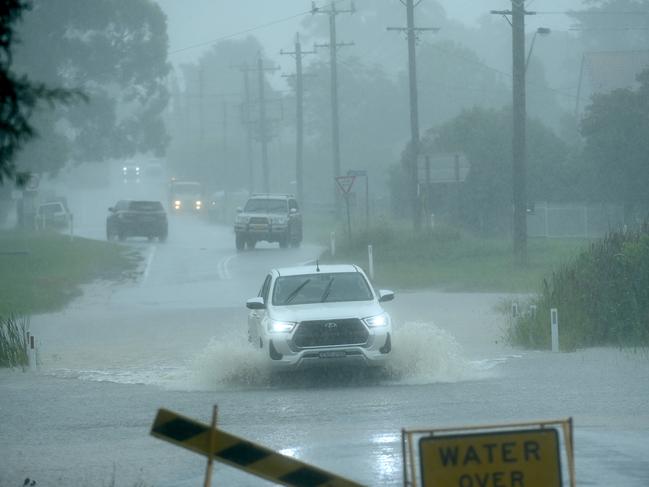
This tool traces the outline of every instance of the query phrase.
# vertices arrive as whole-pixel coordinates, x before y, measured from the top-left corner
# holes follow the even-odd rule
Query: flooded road
[[[402,485],[401,428],[426,428],[566,418],[574,418],[578,486],[649,486],[649,358],[642,352],[597,349],[559,354],[511,349],[502,342],[504,319],[494,309],[505,296],[488,294],[398,293],[394,302],[386,303],[395,323],[394,361],[382,375],[343,370],[271,376],[246,340],[246,299],[256,295],[268,268],[310,262],[320,251],[314,246],[280,250],[273,244],[237,254],[231,227],[211,225],[192,215],[171,218],[169,242],[161,244],[134,239],[126,244],[142,254],[142,268],[138,279],[117,283],[95,283],[63,313],[32,317],[31,330],[38,338],[41,367],[27,372],[0,370],[0,486],[21,485],[26,476],[37,480],[38,485],[201,486],[205,465],[203,458],[151,437],[148,433],[159,406],[208,423],[213,403],[219,406],[219,425],[225,430],[368,485]],[[214,485],[268,485],[268,483],[216,463]]]

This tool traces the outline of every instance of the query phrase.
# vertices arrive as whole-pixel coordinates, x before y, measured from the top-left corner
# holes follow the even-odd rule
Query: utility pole
[[[346,10],[340,10],[336,8],[336,3],[332,0],[328,9],[319,8],[315,6],[315,2],[312,2],[312,14],[325,14],[329,16],[329,25],[330,43],[317,45],[314,47],[324,47],[329,48],[330,52],[331,92],[331,113],[332,135],[333,171],[333,179],[332,184],[334,195],[336,217],[339,218],[341,211],[341,205],[335,178],[341,176],[341,170],[339,132],[339,127],[337,73],[337,51],[339,47],[350,46],[354,43],[338,43],[336,31],[336,18],[338,14],[345,13],[354,13],[355,9],[353,3],[350,4],[350,8]]]
[[[248,67],[247,63],[245,63],[237,68],[244,74],[244,101],[241,107],[241,115],[243,122],[246,127],[246,156],[248,168],[248,190],[251,195],[254,191],[254,169],[252,145],[252,131],[250,123],[250,111],[251,101],[250,86],[249,73],[255,69]]]
[[[416,28],[414,25],[414,9],[422,0],[418,0],[415,5],[414,0],[406,0],[405,3],[407,15],[407,27],[403,28],[387,27],[388,30],[406,31],[407,35],[409,67],[409,89],[410,111],[411,141],[410,160],[408,164],[409,176],[411,191],[410,197],[413,223],[413,229],[418,232],[421,228],[421,207],[419,195],[418,166],[419,147],[420,143],[419,132],[418,99],[416,65],[416,51],[415,47],[417,31],[437,31],[440,29],[434,28]]]
[[[258,58],[257,67],[258,75],[259,97],[259,134],[261,147],[262,157],[263,189],[266,194],[270,192],[268,158],[268,144],[266,118],[265,101],[265,96],[264,87],[265,83],[263,61],[260,54]]]
[[[295,52],[290,52],[280,51],[280,55],[294,55],[296,62],[296,85],[295,89],[296,93],[296,174],[297,196],[299,203],[304,205],[303,176],[303,85],[302,56],[306,54],[315,54],[315,51],[303,51],[301,48],[299,33],[296,33]]]
[[[252,124],[250,107],[251,105],[251,91],[250,82],[248,74],[251,72],[257,72],[258,76],[258,89],[259,119],[256,123],[258,127],[259,139],[261,146],[262,163],[263,191],[267,193],[270,192],[270,174],[268,160],[268,142],[270,138],[268,131],[268,127],[266,114],[265,81],[264,72],[269,71],[276,71],[281,68],[276,67],[268,68],[263,66],[263,61],[260,52],[259,55],[256,68],[252,68],[245,64],[238,67],[244,74],[244,80],[245,102],[242,115],[244,122],[247,126],[247,147],[249,170],[249,190],[251,194],[254,190],[254,171],[252,153],[252,133],[251,124]]]
[[[512,28],[513,98],[513,134],[512,142],[513,168],[513,245],[515,261],[519,265],[524,267],[527,263],[527,205],[526,182],[526,110],[525,67],[526,63],[525,46],[525,15],[532,15],[536,12],[525,11],[525,0],[512,0],[512,11],[492,11],[492,13],[505,16]],[[512,15],[509,22],[508,15]]]

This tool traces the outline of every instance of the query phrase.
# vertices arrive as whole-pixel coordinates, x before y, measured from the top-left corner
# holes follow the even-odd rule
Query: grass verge
[[[22,316],[59,310],[71,300],[81,294],[81,285],[97,279],[122,279],[135,269],[140,257],[128,248],[117,244],[75,237],[72,241],[68,236],[52,233],[39,233],[6,231],[0,233],[0,294],[0,317],[15,316]]]
[[[511,239],[480,239],[449,228],[440,228],[415,236],[410,228],[388,222],[374,227],[368,232],[359,232],[351,244],[346,237],[340,238],[335,258],[328,253],[322,259],[328,262],[355,263],[368,270],[368,256],[367,245],[372,243],[374,260],[375,282],[378,286],[399,289],[436,289],[455,292],[506,292],[525,293],[538,291],[543,278],[552,273],[554,268],[577,254],[589,243],[585,240],[569,239],[531,239],[528,244],[529,264],[524,268],[514,265]]]

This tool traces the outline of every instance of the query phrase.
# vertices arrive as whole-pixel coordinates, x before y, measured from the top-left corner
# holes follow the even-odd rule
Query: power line
[[[222,36],[221,37],[182,48],[169,52],[169,56],[175,54],[189,50],[217,43],[221,41],[235,37],[278,24],[309,14],[311,14],[311,9],[294,15],[273,21],[250,28],[234,33]]]
[[[235,37],[285,22],[307,15],[313,14],[315,9],[311,8],[311,9],[286,17],[279,19],[240,31],[222,36],[214,39],[171,51],[167,54],[171,55],[212,44]],[[346,0],[333,0],[331,3],[334,5]]]

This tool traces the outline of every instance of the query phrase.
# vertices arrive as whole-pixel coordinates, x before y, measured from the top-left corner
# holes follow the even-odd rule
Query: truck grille
[[[369,334],[367,330],[359,319],[339,319],[333,320],[304,321],[299,324],[297,329],[293,338],[293,342],[296,347],[301,348],[342,345],[361,345],[367,342]]]
[[[268,219],[264,217],[251,217],[249,220],[249,224],[254,225],[268,225]]]

